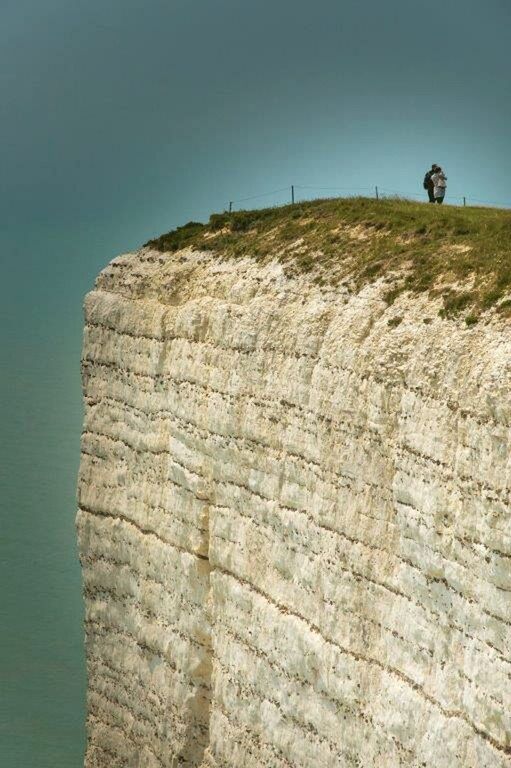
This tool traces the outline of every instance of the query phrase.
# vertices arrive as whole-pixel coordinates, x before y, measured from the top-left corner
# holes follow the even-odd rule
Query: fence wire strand
[[[423,193],[392,190],[378,185],[370,186],[353,187],[306,185],[292,185],[274,190],[231,200],[228,205],[231,212],[234,205],[279,194],[286,192],[290,194],[290,199],[279,204],[285,205],[293,202],[297,203],[304,202],[307,198],[295,198],[295,193],[301,190],[322,191],[332,191],[348,193],[348,195],[363,192],[370,192],[378,199],[384,199],[390,195],[406,199],[427,201],[425,190]],[[462,206],[473,207],[473,204],[485,206],[492,206],[504,209],[511,208],[511,202],[498,202],[477,199],[462,195],[447,194],[446,203],[452,202]]]
[[[232,204],[244,202],[259,198],[266,197],[276,194],[278,194],[282,192],[289,191],[290,187],[282,188],[268,192],[263,193],[230,201]]]

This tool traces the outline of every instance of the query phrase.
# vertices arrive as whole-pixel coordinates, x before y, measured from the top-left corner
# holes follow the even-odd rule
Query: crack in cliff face
[[[108,277],[109,291],[95,290],[87,299],[83,367],[85,412],[77,517],[84,582],[89,687],[87,767],[205,768],[511,768],[511,535],[508,449],[511,444],[509,391],[511,338],[497,327],[463,328],[421,321],[433,313],[425,298],[402,303],[409,320],[393,330],[387,323],[382,284],[350,298],[344,290],[324,292],[305,277],[285,280],[278,268],[249,261],[218,270],[210,255],[182,254],[195,262],[183,296],[176,287],[172,307],[136,288],[137,256],[125,258]],[[172,257],[161,256],[145,264],[144,283],[172,280]]]

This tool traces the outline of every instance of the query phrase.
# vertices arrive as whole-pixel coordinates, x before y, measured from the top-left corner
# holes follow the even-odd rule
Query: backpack
[[[424,177],[423,184],[424,189],[427,189],[432,185],[431,178],[433,171],[431,170],[427,172],[426,173]]]

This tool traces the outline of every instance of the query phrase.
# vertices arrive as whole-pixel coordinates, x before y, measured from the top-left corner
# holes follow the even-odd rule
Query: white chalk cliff
[[[432,298],[402,294],[391,307],[384,302],[381,279],[359,291],[318,285],[308,274],[286,275],[277,260],[224,259],[207,252],[162,253],[148,248],[116,259],[102,272],[87,299],[83,363],[85,410],[77,520],[85,589],[88,678],[88,768],[503,768],[511,766],[511,330],[498,320],[473,325],[439,318]]]

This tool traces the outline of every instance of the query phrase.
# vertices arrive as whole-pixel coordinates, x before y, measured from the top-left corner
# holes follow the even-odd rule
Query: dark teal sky
[[[84,684],[81,586],[75,547],[74,515],[81,415],[79,366],[82,326],[81,303],[99,269],[113,256],[190,219],[203,219],[233,200],[295,184],[345,188],[347,192],[373,187],[420,195],[423,171],[434,161],[445,166],[449,179],[447,202],[457,196],[511,204],[511,155],[510,0],[314,0],[172,0],[2,0],[0,12],[0,262],[0,339],[2,363],[0,382],[0,584],[0,761],[3,768],[78,768],[82,765]],[[335,190],[299,190],[308,196],[335,194]],[[287,199],[281,194],[253,202],[273,204]]]
[[[354,188],[375,186],[419,194],[423,169],[434,161],[446,166],[450,194],[511,203],[509,133],[511,118],[511,86],[509,62],[511,6],[507,0],[385,0],[257,0],[195,0],[4,0],[0,36],[0,63],[3,115],[0,128],[3,156],[1,209],[16,221],[42,223],[111,225],[118,233],[130,222],[135,242],[170,226],[224,207],[228,200],[296,184]]]

